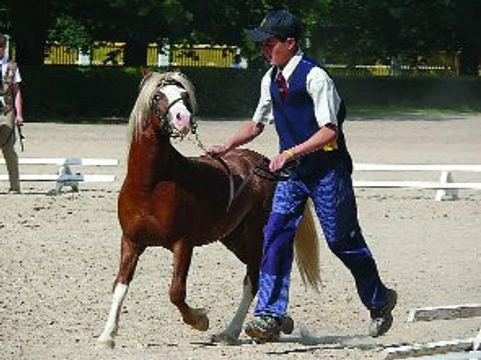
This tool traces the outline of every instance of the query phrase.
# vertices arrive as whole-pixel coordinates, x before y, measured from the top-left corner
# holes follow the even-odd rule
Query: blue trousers
[[[258,300],[255,310],[255,316],[266,315],[279,318],[285,315],[289,299],[289,288],[293,257],[293,242],[297,227],[302,218],[302,214],[308,198],[312,199],[327,243],[332,252],[338,257],[351,272],[354,278],[360,299],[367,309],[376,309],[382,306],[386,300],[386,288],[381,281],[375,261],[364,239],[358,222],[357,209],[350,173],[339,167],[328,172],[306,179],[291,179],[278,183],[275,193],[270,217],[264,229],[264,244],[263,257],[260,270]]]

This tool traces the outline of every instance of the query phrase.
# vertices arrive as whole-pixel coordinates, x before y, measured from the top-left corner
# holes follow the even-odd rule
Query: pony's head
[[[178,72],[169,72],[161,74],[155,72],[151,72],[144,76],[140,86],[140,92],[137,99],[131,114],[129,123],[131,135],[138,135],[150,125],[161,135],[173,137],[183,137],[195,127],[194,115],[196,107],[196,102],[194,88],[192,84],[185,75]]]

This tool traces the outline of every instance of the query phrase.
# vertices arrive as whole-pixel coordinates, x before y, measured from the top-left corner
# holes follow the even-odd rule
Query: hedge
[[[99,118],[114,117],[127,118],[135,101],[141,76],[138,69],[118,67],[91,67],[59,66],[25,67],[20,68],[23,80],[22,87],[24,102],[24,111],[27,117],[48,119],[58,117],[87,118]],[[472,77],[435,78],[403,77],[347,77],[339,76],[335,78],[339,91],[349,107],[397,107],[430,108],[481,111],[481,78]],[[199,106],[198,115],[204,117],[249,117],[253,112],[259,96],[259,88],[262,72],[251,70],[243,70],[224,68],[182,68],[183,72],[188,76],[195,85]]]

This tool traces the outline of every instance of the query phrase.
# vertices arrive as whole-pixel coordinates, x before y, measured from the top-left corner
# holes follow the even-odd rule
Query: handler
[[[0,33],[0,59],[2,74],[2,86],[0,90],[0,145],[5,159],[9,177],[10,184],[9,193],[20,193],[19,167],[18,156],[15,149],[16,135],[15,130],[17,125],[22,126],[24,121],[23,114],[22,97],[20,87],[21,77],[17,66],[15,62],[10,62],[6,53],[7,38]]]
[[[328,246],[352,273],[360,299],[370,313],[371,321],[369,332],[373,338],[384,334],[390,329],[393,320],[392,312],[398,297],[395,291],[387,288],[380,279],[375,261],[364,239],[358,220],[357,209],[352,182],[352,161],[347,149],[342,128],[345,115],[345,106],[328,74],[312,60],[305,56],[299,46],[303,28],[302,22],[289,12],[281,10],[269,12],[258,28],[247,31],[252,40],[261,44],[262,52],[272,66],[262,78],[260,99],[252,120],[244,124],[233,137],[223,145],[212,146],[208,151],[212,154],[223,155],[232,149],[251,141],[262,133],[265,125],[273,121],[279,137],[280,153],[271,159],[269,167],[271,171],[281,170],[287,163],[295,160],[299,163],[288,180],[277,184],[270,217],[264,231],[264,249],[260,272],[258,299],[254,314],[256,318],[246,326],[245,331],[250,337],[262,341],[276,340],[279,336],[288,304],[290,279],[293,257],[293,239],[308,198],[312,198]]]

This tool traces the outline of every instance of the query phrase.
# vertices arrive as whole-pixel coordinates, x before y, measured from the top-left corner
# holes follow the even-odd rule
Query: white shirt
[[[324,70],[316,66],[311,69],[306,78],[306,89],[313,101],[315,117],[320,127],[330,124],[338,125],[337,116],[341,101],[332,79],[327,74]],[[261,93],[257,107],[253,117],[254,122],[266,124],[273,122],[274,118],[272,106],[272,100],[270,91],[272,71],[276,68],[272,67],[266,73],[262,79],[261,84]],[[300,61],[303,55],[302,51],[300,49],[290,60],[282,70],[282,73],[288,83],[290,78]]]
[[[1,58],[2,76],[2,80],[5,75],[7,69],[8,59],[8,58],[5,54],[2,60]],[[18,83],[22,81],[18,68],[17,69],[14,76],[14,83]]]
[[[8,62],[8,58],[5,54],[2,60],[1,58],[2,82],[4,77],[7,69]],[[22,81],[18,68],[17,68],[14,75],[14,83],[18,83]],[[5,106],[4,98],[3,97],[0,92],[0,106]]]

